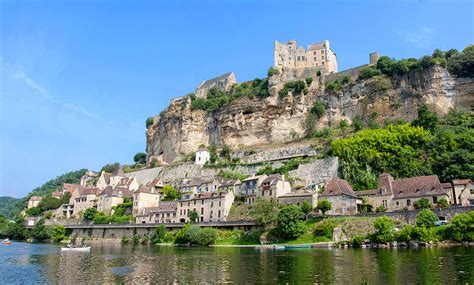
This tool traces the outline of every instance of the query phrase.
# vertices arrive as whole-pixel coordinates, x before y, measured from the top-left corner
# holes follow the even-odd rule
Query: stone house
[[[258,189],[257,196],[265,199],[277,201],[279,197],[291,192],[291,186],[289,182],[285,180],[284,175],[280,174],[273,174],[266,177],[262,182]]]
[[[107,186],[106,188],[99,193],[98,197],[97,206],[97,210],[104,213],[109,215],[113,214],[112,207],[116,206],[124,202],[124,197],[132,198],[133,191],[123,187],[118,187],[112,188],[111,186]]]
[[[71,204],[73,209],[72,215],[76,217],[80,217],[83,211],[88,208],[97,208],[97,199],[100,189],[93,187],[88,187],[77,185],[72,192],[69,204]]]
[[[94,181],[96,180],[98,175],[96,172],[90,171],[89,170],[81,177],[80,184],[80,185],[85,186],[92,186]]]
[[[358,205],[362,203],[361,198],[357,197],[356,192],[355,193],[349,183],[345,180],[337,178],[334,178],[326,183],[324,191],[319,197],[318,200],[328,200],[331,202],[332,206],[331,210],[327,212],[327,214],[334,215],[353,215],[358,213]]]
[[[225,221],[228,215],[234,199],[234,193],[231,191],[227,192],[211,192],[199,193],[189,200],[182,200],[178,201],[177,212],[179,222],[189,222],[188,214],[193,210],[197,212],[199,222],[208,222]]]
[[[62,195],[60,191],[55,191],[53,192],[52,192],[51,196],[55,198],[60,199]]]
[[[134,177],[120,177],[120,179],[113,185],[114,189],[116,187],[125,188],[132,191],[138,190],[139,186],[139,185],[136,178]],[[114,177],[118,177],[120,176],[116,176]]]
[[[308,45],[307,49],[301,46],[298,47],[295,40],[291,40],[286,43],[280,43],[275,40],[274,49],[274,66],[281,68],[319,68],[323,74],[337,73],[338,69],[336,54],[330,49],[329,41],[326,40],[322,42]]]
[[[234,73],[233,72],[229,72],[214,78],[203,81],[197,88],[195,92],[196,97],[201,98],[206,98],[208,93],[210,89],[215,88],[217,88],[226,92],[230,90],[237,81]]]
[[[252,205],[255,200],[256,199],[258,190],[263,181],[267,178],[267,175],[262,175],[258,176],[253,176],[249,177],[242,181],[241,185],[238,189],[238,194],[243,197],[244,197],[245,200],[245,204]]]
[[[454,180],[453,183],[453,187],[454,185],[453,191],[454,195],[453,204],[455,204],[463,206],[473,206],[474,204],[474,183],[469,179],[464,179],[460,180]]]
[[[97,180],[96,185],[96,187],[100,189],[101,190],[105,189],[108,186],[112,186],[110,181],[112,176],[113,175],[104,171],[102,171],[102,172]]]
[[[157,178],[154,179],[150,181],[146,184],[147,187],[151,187],[155,189],[153,190],[158,193],[162,193],[162,190],[164,186],[164,184],[161,179]]]
[[[28,201],[28,209],[30,208],[37,207],[39,203],[43,198],[44,197],[36,196],[31,196],[29,200]]]
[[[151,217],[152,213],[157,211],[158,209],[158,207],[152,207],[148,208],[142,208],[135,216],[135,217],[136,224],[141,224],[152,223]]]
[[[293,204],[298,206],[302,205],[304,201],[306,201],[310,204],[311,204],[313,208],[317,207],[318,196],[318,192],[308,191],[299,191],[297,192],[293,192],[287,193],[279,197],[278,198],[278,202],[281,204],[286,205]]]
[[[186,199],[184,200],[191,199],[198,191],[198,187],[202,185],[205,181],[203,179],[197,178],[194,178],[190,179],[184,179],[178,187],[181,194],[181,199]]]
[[[235,195],[241,184],[240,180],[236,180],[219,177],[217,178],[218,182],[218,191],[223,192],[227,192],[231,191],[234,192]]]
[[[213,192],[217,192],[220,184],[218,179],[216,178],[208,178],[210,179],[206,179],[202,180],[202,184],[197,187],[197,193]]]
[[[414,203],[421,198],[427,198],[434,206],[441,199],[446,199],[451,205],[451,193],[450,189],[443,185],[435,175],[427,176],[421,176],[396,180],[389,174],[385,173],[380,175],[377,189],[373,190],[357,192],[357,195],[362,198],[367,198],[369,204],[373,206],[373,209],[383,206],[387,211],[408,210],[415,210]]]
[[[195,164],[199,165],[203,165],[210,161],[210,154],[208,150],[204,148],[200,148],[196,151],[195,158]]]
[[[144,208],[140,210],[140,211],[136,216],[136,224],[153,223],[177,223],[177,201],[164,201],[157,207]]]
[[[133,215],[136,215],[144,209],[146,208],[159,207],[161,196],[160,191],[154,187],[148,186],[144,186],[138,190],[133,193],[133,209],[132,211]]]

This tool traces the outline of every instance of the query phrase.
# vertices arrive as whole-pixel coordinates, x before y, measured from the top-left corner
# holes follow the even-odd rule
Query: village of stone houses
[[[456,215],[472,215],[474,200],[473,166],[459,166],[463,171],[445,171],[451,165],[442,164],[439,156],[427,142],[432,139],[435,128],[442,129],[450,117],[466,118],[472,128],[474,81],[471,75],[457,75],[450,68],[448,52],[435,51],[432,56],[420,59],[419,68],[409,67],[404,72],[390,73],[386,66],[403,64],[375,52],[368,55],[367,64],[339,72],[336,53],[327,41],[311,44],[305,48],[293,41],[274,43],[274,66],[268,70],[268,78],[239,83],[234,73],[230,72],[202,82],[193,93],[171,100],[169,107],[147,121],[147,149],[130,165],[111,164],[96,172],[88,169],[77,184],[64,183],[61,190],[50,194],[55,198],[70,197],[59,208],[51,210],[45,220],[38,215],[29,215],[46,197],[32,195],[28,202],[26,224],[31,228],[42,219],[47,226],[63,225],[79,236],[94,238],[129,238],[137,233],[143,236],[162,225],[169,231],[179,230],[188,224],[219,229],[247,231],[274,227],[285,221],[280,215],[288,208],[303,215],[299,219],[308,221],[354,217],[364,221],[386,216],[401,228],[406,224],[415,224],[418,214],[426,209],[436,214],[436,225],[450,224]],[[399,140],[393,150],[383,150],[367,159],[363,147],[380,143],[375,140],[382,130],[390,130]],[[357,235],[341,225],[329,240],[336,241],[347,240]],[[374,227],[362,222],[359,229],[353,229],[359,236]],[[276,242],[268,235],[259,239],[263,243]],[[285,239],[295,239],[305,234],[290,234]],[[463,155],[472,157],[472,150],[466,149]],[[403,157],[397,153],[399,149],[407,150]],[[428,170],[426,156],[432,157]],[[276,215],[267,219],[273,209]],[[406,169],[397,168],[405,162]],[[410,144],[415,139],[418,145]]]

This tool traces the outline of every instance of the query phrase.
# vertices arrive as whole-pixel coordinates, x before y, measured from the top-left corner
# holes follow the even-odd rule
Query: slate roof
[[[283,180],[284,180],[282,175],[280,174],[273,174],[271,175],[270,175],[262,181],[262,185],[271,186],[277,183],[278,181]],[[266,185],[267,184],[269,185]]]
[[[353,197],[357,197],[356,192],[355,193],[349,183],[345,180],[337,178],[335,178],[326,183],[324,192],[321,195],[321,197],[338,196],[344,195]]]
[[[99,195],[102,196],[108,196],[127,197],[131,197],[133,194],[133,192],[127,188],[123,187],[118,187],[112,188],[112,186],[108,186],[102,190]]]
[[[436,175],[432,175],[430,176],[422,176],[403,179],[393,181],[393,187],[392,191],[395,199],[409,198],[414,197],[419,197],[437,195],[447,194],[446,188],[445,190]]]
[[[470,183],[472,181],[469,179],[462,179],[458,180],[455,180],[453,181],[454,185],[466,185]]]
[[[264,175],[260,175],[258,176],[252,176],[247,178],[243,180],[244,182],[249,181],[257,180],[259,179]]]
[[[136,191],[133,193],[146,193],[155,194],[159,194],[159,192],[158,191],[153,188],[155,187],[147,186],[143,186],[141,187]]]
[[[215,83],[222,81],[228,78],[233,72],[229,72],[224,74],[208,80],[203,81],[199,86],[198,88],[206,87],[210,86]]]
[[[76,184],[72,184],[64,183],[63,186],[63,190],[72,193],[77,190],[79,195],[79,196],[83,196],[92,194],[94,195],[98,195],[100,190],[98,188],[94,187],[89,187]]]
[[[176,212],[178,203],[177,201],[161,201],[159,205],[157,211],[156,209],[156,213],[169,212]]]
[[[153,187],[163,187],[163,184],[161,180],[162,179],[156,178],[152,180],[146,184],[146,186]]]

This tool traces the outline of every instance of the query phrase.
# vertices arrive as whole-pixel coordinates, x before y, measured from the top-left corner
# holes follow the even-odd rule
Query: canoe
[[[311,248],[311,245],[309,244],[301,244],[299,245],[285,245],[285,248],[288,249],[292,249],[307,248]]]
[[[12,242],[8,241],[3,241],[2,244],[12,244]]]
[[[260,245],[262,246],[258,246],[254,247],[257,249],[268,250],[284,250],[285,248],[285,246],[273,245]]]
[[[61,251],[75,251],[84,252],[88,252],[90,251],[90,247],[84,247],[70,248],[66,247],[64,248],[65,247],[61,248]]]

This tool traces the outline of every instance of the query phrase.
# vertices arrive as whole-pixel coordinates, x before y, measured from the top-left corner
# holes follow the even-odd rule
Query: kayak
[[[88,247],[80,247],[72,248],[66,247],[61,248],[61,251],[74,251],[85,252],[89,252],[90,250],[90,246]]]
[[[309,244],[302,244],[300,245],[285,245],[285,248],[288,249],[294,249],[307,248],[311,248],[311,245]]]
[[[8,241],[3,241],[2,244],[12,244],[12,242]]]
[[[278,250],[284,250],[285,248],[285,246],[273,245],[260,245],[262,246],[258,246],[254,247],[257,249],[261,249]]]

